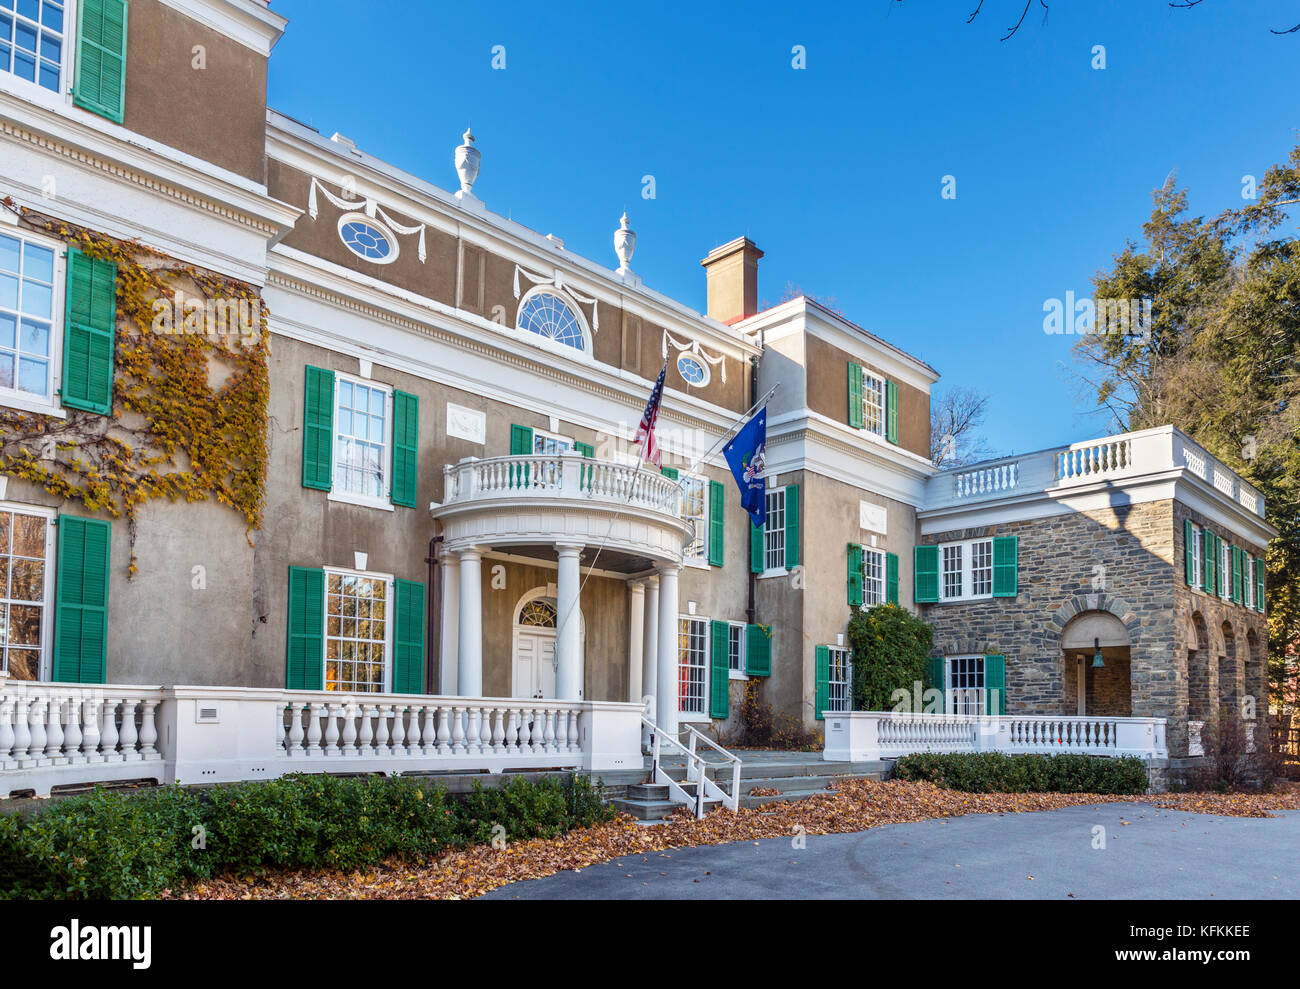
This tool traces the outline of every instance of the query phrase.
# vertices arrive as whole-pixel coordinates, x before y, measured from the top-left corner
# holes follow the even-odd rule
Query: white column
[[[671,737],[676,738],[678,726],[678,626],[679,622],[678,581],[680,567],[670,566],[660,570],[657,689],[657,724]]]
[[[458,687],[459,641],[459,567],[453,561],[450,554],[443,554],[440,564],[441,594],[440,662],[438,692],[444,696],[456,696]]]
[[[459,551],[459,558],[458,695],[466,697],[482,697],[482,656],[483,646],[482,623],[481,551],[477,547]]]
[[[642,682],[645,618],[645,581],[630,581],[628,585],[629,599],[629,650],[627,699],[629,703],[639,703],[641,698]]]
[[[657,721],[657,705],[655,701],[657,690],[659,601],[659,580],[656,575],[647,579],[648,592],[646,601],[644,634],[645,642],[643,655],[642,696],[652,700],[647,715],[652,721]]]
[[[556,642],[557,664],[556,694],[558,700],[580,700],[582,687],[581,650],[580,580],[579,559],[583,546],[579,544],[557,544],[558,569],[557,584],[557,631]]]

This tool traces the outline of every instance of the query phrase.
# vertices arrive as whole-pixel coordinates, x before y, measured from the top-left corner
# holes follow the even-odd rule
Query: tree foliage
[[[1143,241],[1127,243],[1108,271],[1099,272],[1092,281],[1096,298],[1153,300],[1149,334],[1091,334],[1080,338],[1074,350],[1098,407],[1110,415],[1114,429],[1127,430],[1173,423],[1261,491],[1267,502],[1267,518],[1281,533],[1270,546],[1267,562],[1270,646],[1275,691],[1281,687],[1286,646],[1300,639],[1300,241],[1295,235],[1296,206],[1300,201],[1300,150],[1297,146],[1286,163],[1268,169],[1253,204],[1208,218],[1188,215],[1187,194],[1171,181],[1155,193],[1152,214],[1143,226]]]
[[[896,604],[882,604],[866,610],[854,609],[848,625],[848,637],[854,656],[852,683],[853,709],[863,711],[888,711],[894,707],[893,693],[901,689],[912,693],[918,681],[927,687],[927,661],[933,645],[933,627]]]

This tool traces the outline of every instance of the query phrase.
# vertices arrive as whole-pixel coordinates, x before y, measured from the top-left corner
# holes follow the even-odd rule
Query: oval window
[[[705,386],[710,380],[710,371],[704,363],[689,353],[682,353],[677,360],[677,367],[681,376],[690,386]]]
[[[387,264],[396,260],[399,252],[395,238],[384,228],[364,215],[354,214],[341,218],[339,226],[339,234],[345,246],[355,255],[376,264]]]

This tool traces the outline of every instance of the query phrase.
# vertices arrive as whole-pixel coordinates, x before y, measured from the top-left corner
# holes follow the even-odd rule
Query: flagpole
[[[715,444],[700,457],[688,471],[679,478],[679,486],[682,479],[696,475],[700,466],[715,452],[719,449],[737,432],[737,428],[743,425],[759,408],[764,407],[779,387],[779,381],[748,410],[740,416]]]

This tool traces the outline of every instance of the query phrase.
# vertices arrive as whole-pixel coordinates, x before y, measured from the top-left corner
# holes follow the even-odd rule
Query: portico
[[[463,460],[445,468],[445,501],[430,508],[443,528],[440,692],[445,695],[484,696],[486,685],[509,684],[509,693],[565,701],[646,702],[650,716],[667,731],[677,731],[678,576],[693,527],[679,515],[678,484],[658,472],[599,461],[570,453]],[[484,608],[487,594],[503,593],[510,604],[512,635],[507,639],[485,623],[485,612],[498,617],[503,605]],[[589,691],[588,663],[620,663],[617,692],[605,684]],[[521,664],[553,664],[553,674],[517,676]],[[553,581],[537,579],[537,567],[554,574]]]

